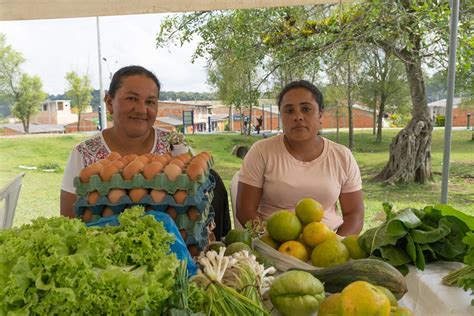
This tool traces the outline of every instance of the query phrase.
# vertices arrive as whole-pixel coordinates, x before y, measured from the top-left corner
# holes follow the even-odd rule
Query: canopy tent
[[[126,0],[0,0],[0,20],[24,20],[104,16],[174,12],[204,11],[224,9],[237,9],[320,4],[350,2],[354,0],[136,0],[132,1]],[[441,199],[441,203],[447,203],[450,152],[451,144],[452,110],[454,94],[455,67],[457,39],[457,30],[459,11],[459,0],[450,0],[451,11],[450,26],[448,80],[447,85],[448,94],[446,110],[445,145],[443,159],[443,173]],[[100,47],[99,43],[99,69],[101,64]],[[100,43],[99,25],[97,21],[98,29],[98,39]]]
[[[268,7],[288,6],[316,4],[348,2],[353,0],[243,0],[132,0],[134,1],[126,0],[0,0],[0,20],[23,20],[83,17],[122,15],[155,13],[176,12],[203,11],[226,9],[234,9]]]

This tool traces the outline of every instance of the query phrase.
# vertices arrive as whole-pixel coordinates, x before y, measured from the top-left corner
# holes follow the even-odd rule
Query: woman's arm
[[[238,184],[238,190],[236,202],[236,216],[238,220],[241,224],[244,227],[247,222],[260,217],[257,211],[259,206],[262,194],[262,188],[256,187],[240,182]]]
[[[364,220],[364,210],[363,195],[362,190],[348,193],[341,193],[339,199],[340,204],[343,217],[343,224],[337,229],[337,234],[341,236],[345,236],[355,234],[359,234],[363,228]]]
[[[73,218],[75,217],[75,213],[73,207],[73,205],[76,200],[76,195],[72,193],[62,190],[61,189],[60,198],[60,213],[61,215],[66,217]]]

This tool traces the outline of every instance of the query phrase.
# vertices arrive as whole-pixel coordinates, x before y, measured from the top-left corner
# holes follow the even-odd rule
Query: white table
[[[474,307],[470,305],[471,301],[474,297],[470,291],[466,292],[461,288],[455,286],[449,287],[442,284],[442,278],[449,272],[458,268],[462,267],[462,263],[452,262],[436,262],[427,264],[424,271],[417,270],[414,266],[410,266],[410,272],[405,278],[407,283],[408,291],[400,301],[400,305],[410,308],[416,316],[433,315],[457,315],[461,316],[474,315]]]

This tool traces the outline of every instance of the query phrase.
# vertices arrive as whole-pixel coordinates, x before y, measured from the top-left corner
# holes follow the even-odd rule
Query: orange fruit
[[[349,252],[343,243],[335,239],[329,239],[318,245],[314,248],[311,254],[311,261],[314,266],[319,267],[328,267],[349,261]]]
[[[336,236],[335,232],[330,229],[327,225],[321,222],[312,222],[305,226],[303,230],[303,238],[306,244],[312,248],[321,243],[329,239],[334,239]]]
[[[324,210],[321,204],[315,200],[311,198],[304,198],[297,202],[295,209],[295,213],[304,226],[312,222],[320,222],[324,215]]]
[[[272,214],[270,218],[267,221],[266,229],[271,238],[279,242],[283,242],[297,239],[302,229],[302,225],[299,219],[295,214],[288,210],[281,210]]]
[[[345,237],[342,241],[342,242],[347,248],[348,249],[350,258],[354,259],[358,259],[367,258],[368,254],[359,246],[358,239],[359,235],[350,235]]]
[[[390,316],[390,301],[377,287],[365,281],[355,281],[344,288],[340,297],[340,307],[339,311],[341,316],[360,316],[365,315]]]
[[[292,240],[284,242],[279,248],[278,251],[283,253],[294,257],[303,261],[307,261],[308,259],[308,253],[306,247],[301,243],[297,241]]]

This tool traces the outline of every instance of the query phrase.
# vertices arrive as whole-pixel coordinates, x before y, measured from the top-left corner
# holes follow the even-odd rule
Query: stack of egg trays
[[[213,200],[209,198],[209,193],[212,193],[215,186],[215,179],[209,172],[206,175],[201,177],[196,181],[190,181],[186,175],[182,175],[174,182],[169,182],[161,181],[162,177],[157,176],[152,180],[145,180],[141,174],[135,175],[132,181],[123,181],[117,185],[113,179],[109,182],[101,182],[101,186],[92,182],[94,175],[89,182],[90,186],[85,195],[77,193],[78,198],[74,206],[75,212],[77,217],[81,217],[86,209],[92,210],[93,215],[100,215],[105,206],[111,207],[115,215],[121,213],[125,208],[138,205],[150,206],[152,209],[165,212],[168,206],[173,206],[179,214],[184,213],[191,206],[195,206],[201,214],[207,205]],[[107,197],[109,190],[118,188],[123,189],[140,188],[162,190],[168,193],[162,202],[156,203],[149,194],[144,197],[138,202],[132,202],[128,195],[123,195],[117,203],[110,203]],[[178,190],[186,190],[188,195],[185,201],[181,204],[176,203],[172,195]],[[95,189],[102,195],[94,205],[88,204],[87,197],[87,193],[94,191]],[[158,186],[151,186],[157,180],[158,183],[163,183]],[[115,179],[121,175],[114,175]],[[132,182],[135,186],[129,187]],[[80,191],[76,186],[76,192]],[[192,188],[190,191],[185,188]]]

